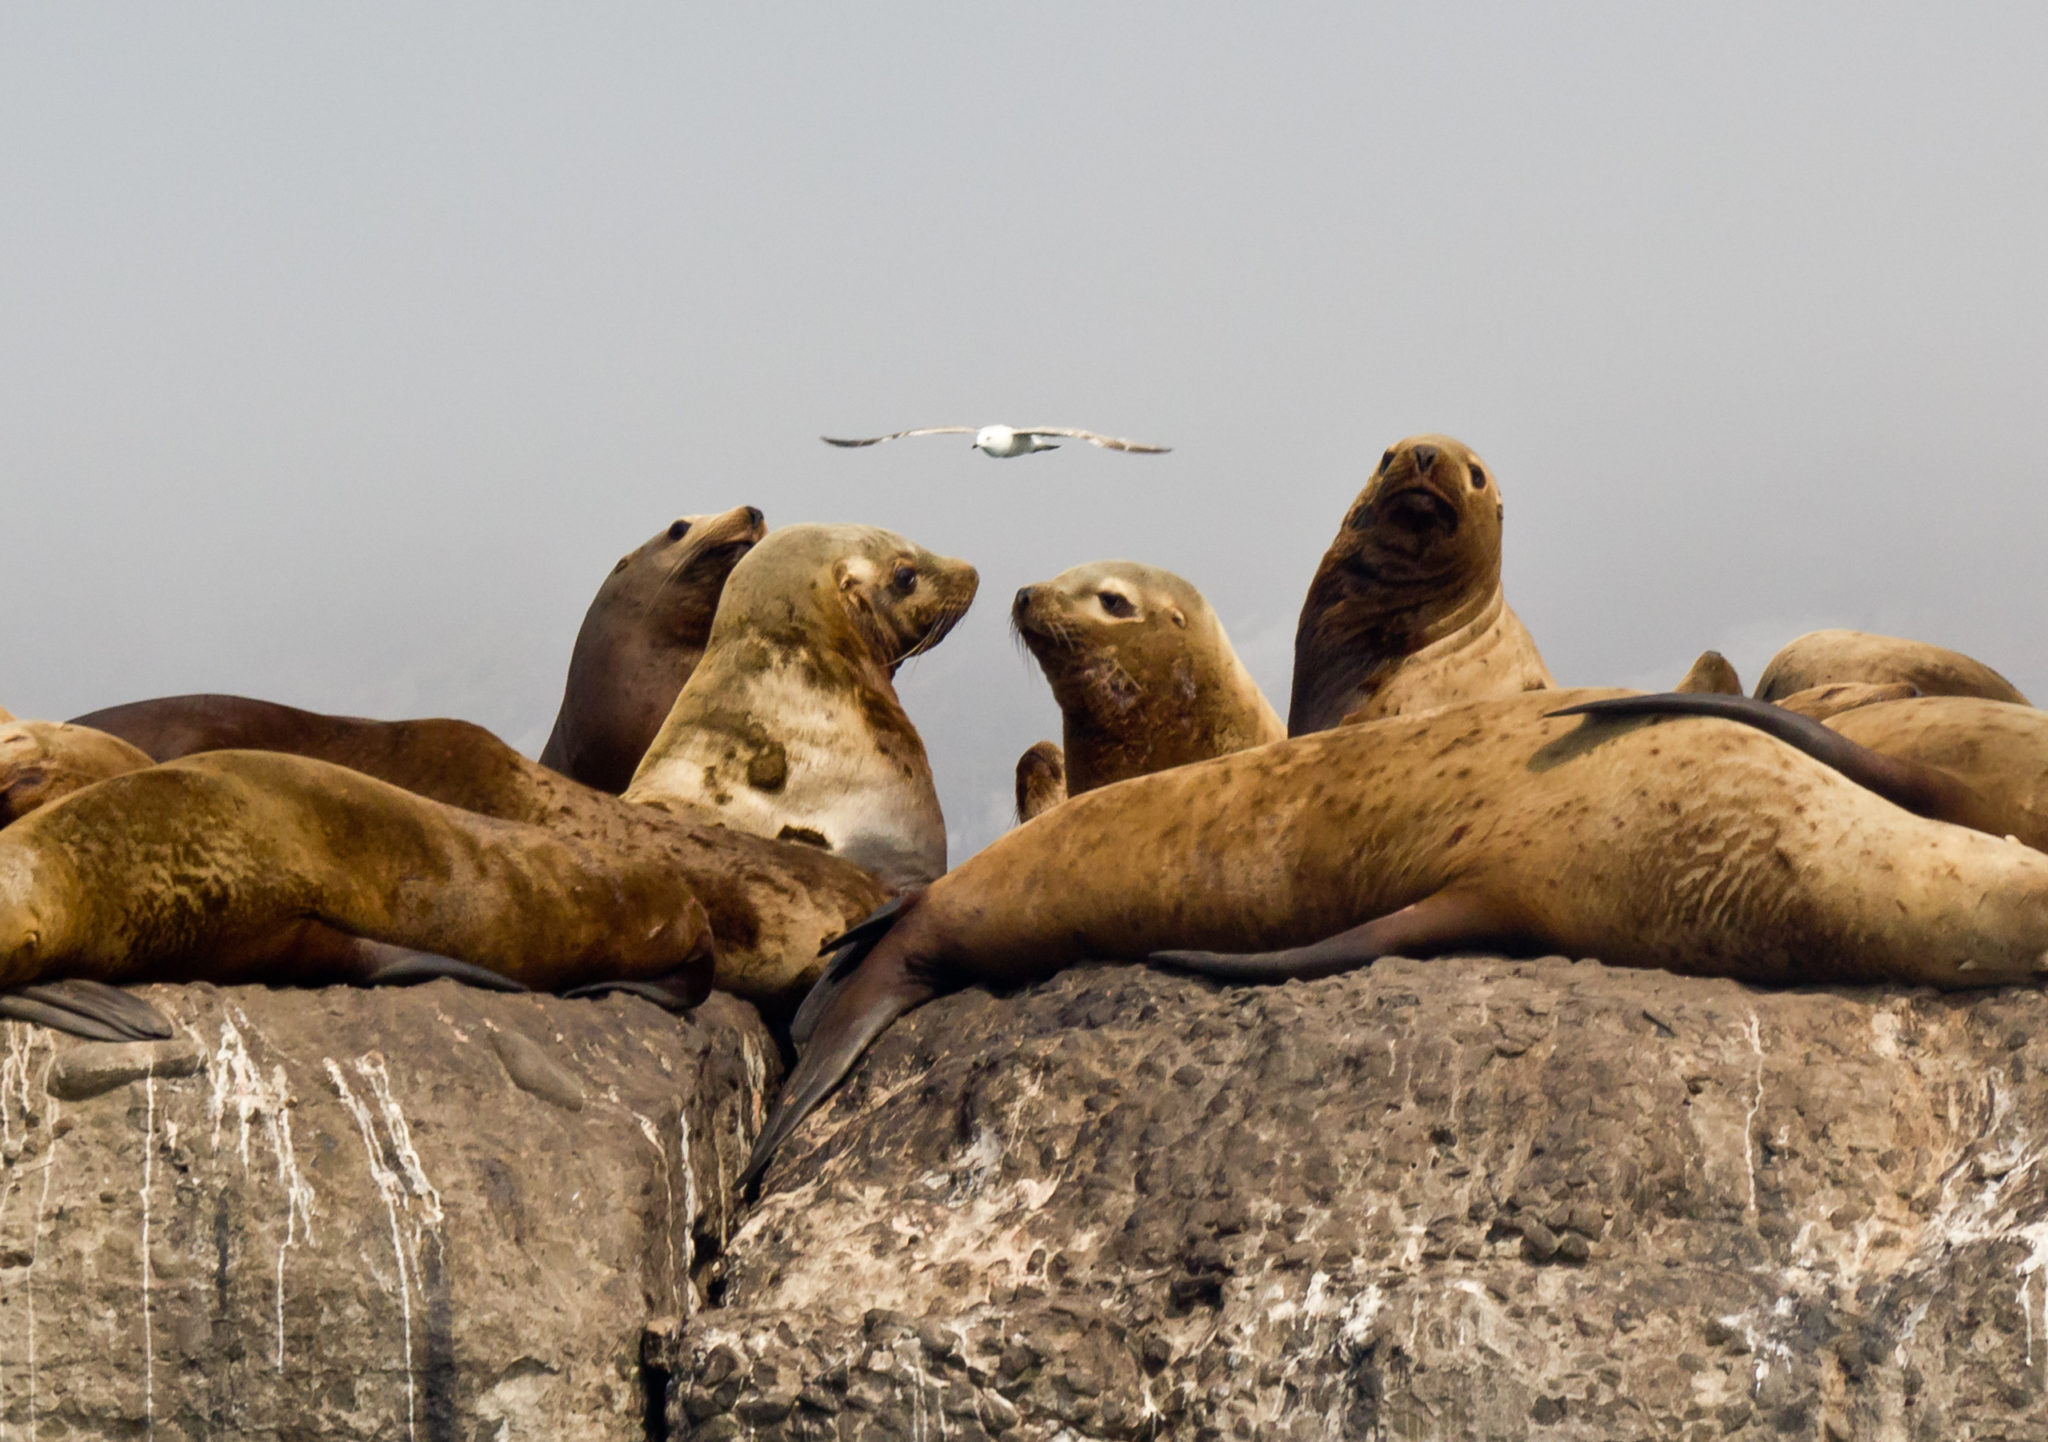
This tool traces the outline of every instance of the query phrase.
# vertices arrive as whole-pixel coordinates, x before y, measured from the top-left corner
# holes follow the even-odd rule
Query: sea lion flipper
[[[407,985],[440,979],[451,979],[483,989],[504,992],[526,992],[531,989],[514,979],[488,968],[441,954],[406,948],[387,943],[361,941],[361,954],[372,964],[362,978],[365,985]]]
[[[1659,716],[1702,716],[1734,721],[1760,730],[1830,767],[1849,780],[1915,814],[1996,835],[2031,834],[2036,830],[2024,810],[1985,796],[1951,773],[1930,765],[1872,750],[1812,718],[1756,698],[1714,693],[1653,693],[1600,699],[1563,708],[1546,715],[1604,718]]]
[[[22,986],[0,993],[0,1016],[39,1024],[92,1040],[123,1042],[169,1039],[174,1033],[169,1019],[154,1005],[121,989],[87,979],[70,979]]]
[[[705,967],[682,968],[657,978],[605,980],[576,987],[561,993],[564,997],[576,999],[597,999],[620,993],[638,996],[676,1014],[687,1013],[703,1002],[710,992],[710,970]]]
[[[834,957],[806,994],[790,1024],[791,1041],[801,1048],[808,1042],[824,1010],[884,934],[888,932],[909,905],[923,892],[921,887],[894,896],[849,929],[823,942],[818,955]]]
[[[1226,953],[1186,950],[1154,952],[1146,959],[1153,963],[1223,979],[1252,982],[1320,978],[1351,970],[1387,955],[1429,956],[1464,946],[1501,941],[1520,936],[1525,929],[1513,913],[1474,888],[1452,886],[1384,916],[1305,946],[1260,953]]]

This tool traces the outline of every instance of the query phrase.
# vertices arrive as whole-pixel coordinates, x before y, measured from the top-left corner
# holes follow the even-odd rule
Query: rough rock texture
[[[639,1351],[648,1323],[688,1315],[695,1245],[714,1246],[731,1220],[726,1201],[780,1062],[752,1009],[718,996],[688,1020],[630,998],[593,1002],[488,994],[443,982],[407,991],[143,988],[184,1033],[171,1042],[117,1046],[84,1043],[19,1023],[0,1026],[0,1438],[641,1439],[649,1404]]]
[[[2048,996],[2031,990],[1956,996],[1894,990],[1775,992],[1578,962],[1399,961],[1318,983],[1238,990],[1135,968],[1081,968],[1012,998],[957,994],[899,1023],[772,1171],[764,1199],[715,1264],[720,1305],[651,1347],[673,1370],[670,1427],[688,1437],[1142,1437],[2018,1439],[2048,1436]]]

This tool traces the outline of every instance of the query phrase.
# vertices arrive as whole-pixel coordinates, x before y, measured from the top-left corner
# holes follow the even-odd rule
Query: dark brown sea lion
[[[1015,593],[1012,625],[1037,660],[1062,710],[1066,795],[1080,794],[1105,784],[1283,739],[1286,729],[1240,661],[1212,609],[1192,584],[1164,569],[1121,560],[1088,563]]]
[[[34,810],[93,783],[152,765],[151,757],[118,738],[83,726],[52,722],[11,720],[0,723],[0,826],[4,826]]]
[[[718,515],[682,517],[620,560],[600,588],[581,625],[570,662],[562,706],[539,760],[544,764],[586,784],[616,794],[623,791],[702,654],[727,574],[766,533],[762,512],[748,505]]]
[[[896,696],[892,678],[902,662],[937,645],[970,606],[978,580],[973,566],[929,553],[893,533],[865,526],[797,525],[774,530],[732,570],[703,657],[684,687],[624,795],[629,802],[670,801],[701,807],[729,826],[761,836],[811,842],[899,886],[929,880],[946,870],[946,830],[923,744]]]
[[[1064,752],[1057,743],[1042,739],[1029,748],[1020,756],[1015,769],[1015,798],[1018,822],[1029,821],[1067,798]]]
[[[1377,719],[1484,696],[1509,695],[1555,685],[1526,629],[1506,603],[1501,585],[1502,506],[1495,477],[1466,446],[1450,437],[1423,434],[1400,442],[1385,453],[1374,477],[1354,502],[1316,573],[1298,621],[1288,733],[1298,737],[1349,721]]]
[[[1923,642],[1840,629],[1813,631],[1794,640],[1775,655],[1761,676],[1755,694],[1761,700],[1776,701],[1801,691],[1834,683],[1910,683],[1926,696],[1971,696],[2026,705],[2028,700],[2005,677],[1969,656]]]
[[[676,1005],[695,1005],[712,983],[711,929],[667,847],[592,845],[552,830],[482,817],[325,762],[274,753],[229,750],[118,775],[42,808],[0,832],[0,988],[42,984],[27,1015],[45,1021],[71,978],[111,983],[147,980],[370,982],[442,974],[555,990],[611,981],[652,984]],[[103,1010],[90,990],[71,998],[74,1030],[121,1029],[128,1018]],[[23,1014],[0,995],[0,1014]]]
[[[750,1178],[892,1019],[945,988],[1029,983],[1084,958],[1141,958],[1166,953],[1174,963],[1249,980],[1327,974],[1390,953],[1425,956],[1482,944],[1770,982],[1898,981],[1952,988],[2033,979],[2048,953],[2048,857],[2008,841],[1915,816],[1803,754],[1747,727],[1701,719],[1649,724],[1549,716],[1558,706],[1617,694],[1577,691],[1489,699],[1333,730],[1142,777],[1072,798],[856,928],[797,1016],[794,1033],[809,1041],[749,1165]],[[1746,699],[1681,695],[1686,703]]]

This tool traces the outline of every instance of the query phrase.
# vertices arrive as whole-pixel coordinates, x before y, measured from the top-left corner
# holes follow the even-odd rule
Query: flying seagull
[[[983,427],[951,426],[912,429],[875,437],[853,439],[820,437],[829,444],[844,447],[864,447],[899,438],[937,434],[973,434],[972,447],[991,457],[1004,458],[1058,448],[1057,443],[1044,438],[1055,437],[1084,440],[1098,447],[1134,453],[1157,454],[1168,452],[1170,448],[1106,436],[1080,429],[1055,427],[1014,428],[1001,425]]]

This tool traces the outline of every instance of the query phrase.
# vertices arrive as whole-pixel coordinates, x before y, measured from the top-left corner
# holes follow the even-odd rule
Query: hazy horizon
[[[1172,568],[1207,594],[1257,679],[1284,712],[1294,619],[1316,560],[1386,444],[1421,430],[1458,435],[1496,470],[1506,504],[1506,589],[1563,684],[1669,684],[1712,645],[1750,682],[1776,646],[1815,625],[1850,625],[1954,645],[2048,695],[2035,564],[2047,514],[2039,354],[2048,329],[2048,197],[2036,181],[2048,110],[2036,70],[2048,18],[2022,8],[1965,15],[1828,7],[1282,8],[1040,5],[1014,23],[934,4],[835,11],[195,6],[172,11],[22,7],[1,14],[0,441],[10,539],[0,706],[54,718],[155,694],[223,690],[360,715],[466,715],[533,754],[548,733],[581,614],[612,561],[677,515],[755,503],[775,526],[805,519],[878,523],[981,568],[976,609],[900,686],[931,752],[959,859],[1006,826],[1014,757],[1060,724],[1047,687],[1005,629],[1011,592],[1082,561],[1122,556]],[[950,436],[840,452],[817,437],[991,421],[1076,425],[1174,446],[1158,458],[1085,447],[992,462]]]

